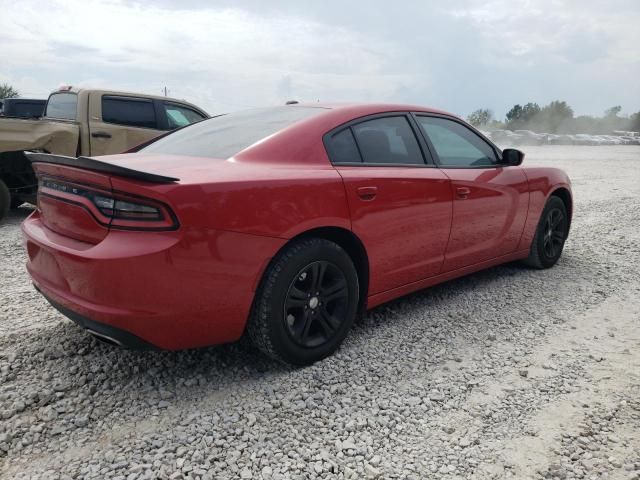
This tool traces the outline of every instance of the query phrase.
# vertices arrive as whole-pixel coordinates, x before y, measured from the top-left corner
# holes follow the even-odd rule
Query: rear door
[[[150,140],[163,133],[160,127],[154,101],[149,98],[99,92],[91,92],[89,99],[90,156],[116,154],[121,153],[133,147]]]
[[[370,262],[370,277],[369,296],[436,275],[440,272],[451,224],[451,191],[448,178],[425,155],[426,149],[415,135],[415,126],[409,116],[402,112],[363,118],[345,125],[325,135],[324,141],[333,164],[343,178],[350,209],[353,231],[364,243]]]
[[[527,215],[529,196],[527,179],[521,167],[500,165],[497,150],[473,130],[456,119],[441,116],[416,114],[415,118],[426,138],[437,162],[442,170],[451,181],[453,200],[453,219],[450,239],[446,252],[443,272],[450,271],[514,252],[517,248]]]

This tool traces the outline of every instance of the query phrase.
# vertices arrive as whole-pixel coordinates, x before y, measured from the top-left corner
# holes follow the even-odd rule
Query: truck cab
[[[210,117],[205,111],[185,101],[166,97],[108,90],[86,89],[65,86],[51,93],[48,99],[41,119],[6,118],[0,116],[0,220],[10,208],[14,208],[25,202],[34,203],[37,191],[37,180],[29,162],[24,155],[23,151],[37,151],[69,156],[97,156],[121,153],[167,132]]]

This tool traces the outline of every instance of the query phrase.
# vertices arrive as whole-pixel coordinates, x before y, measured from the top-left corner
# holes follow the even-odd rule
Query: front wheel
[[[568,234],[569,224],[568,214],[565,204],[559,197],[551,196],[545,206],[533,240],[529,256],[525,261],[526,264],[535,268],[544,269],[549,268],[556,264],[560,257]]]
[[[294,241],[275,257],[265,274],[255,298],[253,310],[247,329],[248,334],[254,345],[271,357],[295,365],[308,365],[328,356],[336,350],[345,338],[356,316],[359,298],[358,276],[352,260],[339,245],[324,239],[311,238]]]

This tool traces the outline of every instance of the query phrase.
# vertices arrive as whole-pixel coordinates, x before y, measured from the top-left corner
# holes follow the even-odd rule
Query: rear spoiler
[[[98,160],[94,158],[81,156],[77,158],[61,155],[27,152],[23,152],[32,163],[46,163],[66,166],[90,170],[153,183],[167,183],[179,181],[179,178],[164,176],[128,168],[119,165]]]

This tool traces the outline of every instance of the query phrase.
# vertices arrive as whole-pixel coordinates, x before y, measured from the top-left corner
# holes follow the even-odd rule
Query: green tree
[[[507,124],[508,124],[521,120],[522,116],[522,106],[518,104],[516,104],[507,112],[506,116],[506,120]]]
[[[0,84],[0,99],[5,98],[14,98],[19,96],[19,94],[17,90],[16,90],[10,85],[6,83],[2,83],[4,84]]]
[[[566,133],[571,132],[573,125],[573,109],[564,101],[560,101],[556,100],[543,107],[535,117],[532,128],[535,128],[536,131],[543,131],[549,133]]]
[[[486,125],[493,120],[493,114],[491,110],[487,109],[478,109],[470,114],[466,119],[473,125],[477,127]]]
[[[621,112],[622,108],[621,106],[615,106],[605,110],[605,117],[613,118],[617,117],[620,112]]]
[[[537,103],[529,102],[523,106],[516,104],[506,115],[507,127],[511,129],[517,129],[525,127],[537,115],[538,115],[541,110]]]
[[[528,102],[522,109],[522,119],[526,122],[531,121],[536,115],[540,113],[541,109],[537,103]]]
[[[631,131],[640,132],[640,111],[631,115],[629,121],[629,128]]]

